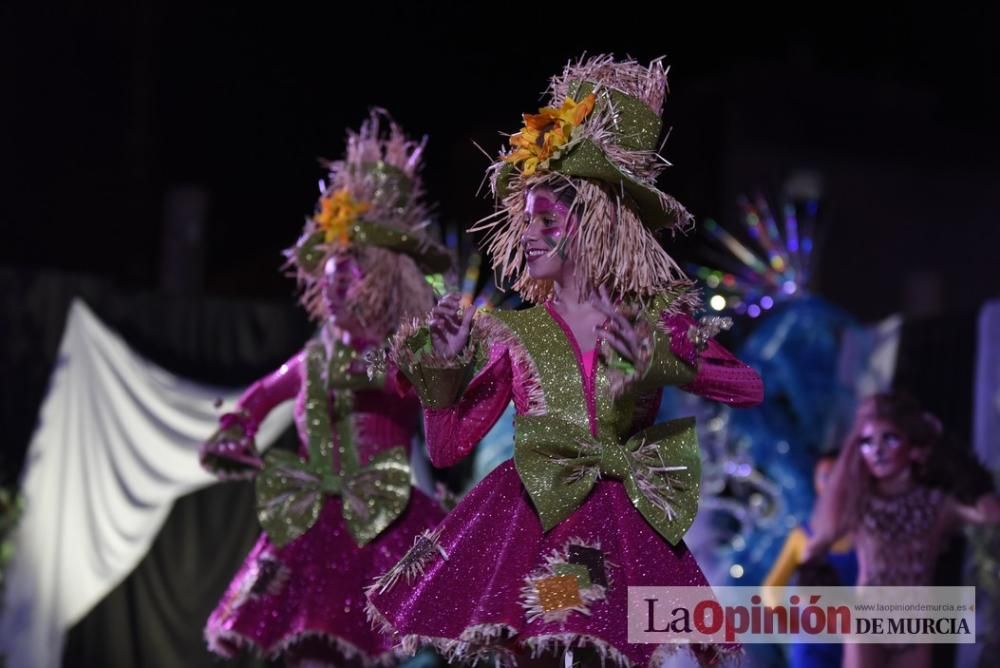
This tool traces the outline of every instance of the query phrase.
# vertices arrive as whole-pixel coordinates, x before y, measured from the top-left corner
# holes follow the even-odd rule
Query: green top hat
[[[547,156],[542,146],[550,141],[546,133],[567,133],[566,123],[555,122],[538,136],[537,144],[544,159],[538,165],[538,173],[551,173],[603,182],[622,195],[625,203],[636,211],[643,223],[652,231],[686,225],[691,217],[678,202],[655,187],[656,175],[665,163],[656,155],[663,124],[660,117],[644,100],[614,88],[614,82],[599,83],[586,80],[568,81],[566,100],[572,100],[572,106],[579,105],[593,95],[593,111],[572,127],[570,140]],[[511,178],[519,171],[516,151],[504,156],[504,163],[496,172],[495,193],[501,200],[511,193]],[[560,111],[550,107],[540,111],[544,115]],[[531,176],[523,173],[526,185],[530,185]]]

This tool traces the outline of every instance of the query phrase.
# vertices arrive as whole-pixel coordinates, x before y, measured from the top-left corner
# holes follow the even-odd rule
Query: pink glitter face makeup
[[[525,212],[530,222],[521,237],[522,248],[526,258],[529,275],[537,279],[555,279],[561,276],[567,259],[566,248],[569,230],[572,220],[569,206],[561,200],[549,187],[537,187],[528,192]]]
[[[339,324],[347,326],[352,314],[349,307],[351,291],[364,279],[364,274],[355,257],[348,253],[342,253],[329,258],[324,267],[324,295],[328,316],[336,320]]]

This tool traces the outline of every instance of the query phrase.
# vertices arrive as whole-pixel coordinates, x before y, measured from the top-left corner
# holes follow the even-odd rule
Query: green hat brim
[[[582,140],[572,149],[559,158],[550,160],[548,171],[566,176],[600,181],[625,194],[626,203],[633,207],[644,224],[652,231],[675,226],[682,222],[677,209],[665,209],[660,191],[636,180],[625,174],[612,163],[598,146],[589,140]],[[514,165],[508,164],[502,167],[497,177],[497,194],[501,200],[509,194],[509,183],[516,171]]]
[[[683,207],[665,207],[665,201],[671,201],[654,187],[639,181],[621,171],[593,140],[585,139],[579,141],[557,158],[550,158],[546,171],[566,176],[600,181],[612,187],[615,191],[624,193],[628,204],[633,207],[644,224],[653,231],[682,224]],[[613,89],[599,89],[597,94],[606,96],[615,109],[618,143],[624,148],[639,151],[655,151],[662,128],[662,120],[641,100]],[[510,180],[517,171],[513,164],[505,164],[497,174],[496,193],[501,200],[509,194]],[[571,95],[577,102],[595,90],[595,85],[589,82],[581,82],[569,90]]]
[[[446,248],[423,235],[405,231],[370,221],[361,220],[354,224],[351,231],[352,243],[365,244],[388,249],[411,257],[424,273],[443,273],[451,267],[451,256]]]
[[[366,245],[384,248],[411,257],[423,272],[428,274],[443,273],[451,267],[451,257],[447,249],[422,235],[415,234],[370,221],[360,220],[353,224],[350,231],[351,244]],[[323,249],[324,233],[318,230],[301,242],[296,250],[297,265],[308,273],[316,273],[321,269],[320,264],[325,256]]]

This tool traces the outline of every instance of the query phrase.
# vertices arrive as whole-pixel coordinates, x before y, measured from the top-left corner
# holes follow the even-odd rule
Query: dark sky
[[[502,141],[498,131],[516,131],[520,112],[534,110],[547,77],[583,51],[627,53],[645,60],[665,53],[673,69],[665,119],[674,130],[665,152],[675,166],[661,183],[700,216],[733,217],[735,192],[745,187],[772,190],[798,165],[831,172],[830,229],[821,282],[835,300],[869,319],[901,307],[906,286],[892,277],[926,267],[942,276],[945,292],[963,289],[962,309],[998,292],[997,273],[983,244],[1000,240],[996,216],[999,130],[997,10],[943,5],[905,12],[813,5],[771,14],[712,3],[647,10],[620,1],[589,10],[582,3],[498,4],[449,9],[434,4],[330,3],[307,9],[285,7],[142,0],[98,9],[23,1],[0,5],[0,222],[3,226],[0,263],[101,275],[132,288],[157,288],[160,278],[165,195],[180,186],[195,185],[208,195],[204,285],[209,294],[280,297],[290,294],[291,284],[277,273],[281,249],[293,242],[314,202],[319,156],[338,156],[345,127],[358,125],[370,105],[386,106],[411,133],[430,133],[427,180],[444,220],[466,226],[489,211],[489,201],[475,197],[486,162],[472,142],[494,152]],[[854,263],[877,265],[859,278]],[[698,243],[689,239],[677,248],[682,256]],[[964,223],[948,219],[957,203]],[[872,282],[886,285],[883,291],[862,289]],[[972,260],[960,259],[973,245]]]

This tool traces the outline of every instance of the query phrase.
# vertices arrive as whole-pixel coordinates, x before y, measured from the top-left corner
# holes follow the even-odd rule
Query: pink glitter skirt
[[[364,547],[357,546],[342,517],[340,497],[329,497],[316,523],[303,536],[277,550],[263,533],[206,623],[205,636],[211,651],[229,658],[244,648],[273,659],[291,649],[307,647],[311,656],[318,650],[329,653],[328,659],[354,659],[365,665],[393,663],[396,657],[392,641],[372,629],[365,616],[365,586],[399,560],[413,546],[416,535],[435,526],[444,515],[438,504],[414,488],[407,509],[388,529]]]
[[[434,532],[426,533],[400,563],[377,580],[369,591],[369,616],[394,635],[408,652],[429,643],[457,662],[487,659],[505,665],[516,665],[517,656],[582,647],[619,666],[651,666],[680,646],[627,643],[628,586],[704,586],[708,583],[691,553],[683,543],[671,547],[637,512],[619,480],[601,480],[575,513],[545,534],[512,461],[507,461],[476,486]],[[740,650],[732,646],[690,646],[699,662],[711,665]]]

